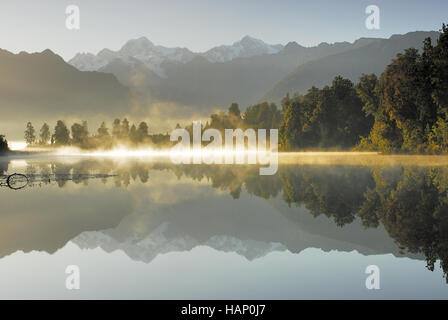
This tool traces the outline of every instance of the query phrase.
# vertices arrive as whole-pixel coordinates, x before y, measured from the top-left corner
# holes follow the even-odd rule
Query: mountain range
[[[279,198],[268,200],[267,211],[259,210],[256,215],[249,209],[245,211],[221,211],[225,206],[216,204],[222,203],[222,199],[210,199],[205,203],[206,209],[186,210],[176,211],[172,209],[167,212],[161,213],[162,208],[157,208],[151,212],[128,215],[116,228],[97,231],[85,231],[71,241],[83,249],[93,249],[99,247],[107,252],[122,251],[133,260],[149,263],[159,255],[174,252],[189,251],[198,246],[207,246],[223,252],[234,252],[250,260],[258,259],[270,253],[287,250],[294,253],[299,253],[308,248],[318,248],[327,252],[334,250],[348,252],[355,250],[364,255],[391,254],[395,256],[406,256],[413,259],[422,259],[421,255],[401,252],[382,226],[376,229],[365,229],[358,219],[343,228],[339,227],[325,216],[315,217],[304,208],[290,207]],[[244,195],[240,202],[247,201]],[[146,231],[140,233],[137,229]],[[210,211],[211,206],[216,210]]]
[[[158,75],[162,77],[166,77],[166,72],[163,67],[166,62],[179,63],[188,63],[196,57],[203,57],[208,61],[213,63],[230,61],[236,58],[257,56],[265,54],[272,54],[277,53],[283,49],[282,44],[272,45],[267,44],[261,40],[255,39],[249,36],[245,36],[241,40],[230,45],[222,45],[211,49],[203,53],[195,53],[186,48],[169,48],[153,44],[147,37],[142,37],[128,41],[120,50],[114,51],[107,49],[103,49],[96,55],[89,53],[79,53],[68,62],[82,71],[97,71],[117,59],[121,60],[128,63],[132,63],[134,59],[141,62]]]
[[[379,75],[397,54],[411,47],[420,49],[425,38],[430,37],[434,42],[440,33],[419,31],[391,37],[387,39],[371,38],[362,38],[352,42],[324,43],[311,47],[305,47],[293,41],[285,45],[272,45],[248,36],[230,45],[219,46],[202,53],[195,53],[185,48],[169,48],[156,45],[144,37],[129,41],[118,51],[103,49],[98,54],[80,53],[67,62],[49,49],[39,53],[24,53],[14,54],[5,50],[0,50],[0,106],[3,116],[0,120],[2,131],[17,138],[23,135],[23,122],[31,119],[53,121],[59,118],[91,119],[95,117],[110,121],[115,117],[134,116],[139,119],[146,116],[153,124],[152,129],[156,131],[170,130],[174,122],[189,122],[199,116],[206,117],[216,110],[226,108],[233,102],[238,102],[243,111],[247,106],[263,101],[278,103],[288,93],[304,93],[313,86],[321,87],[330,83],[338,74],[356,82],[363,73],[375,73]]]
[[[68,62],[81,70],[93,70],[114,74],[123,85],[133,88],[151,101],[164,101],[208,111],[218,108],[225,108],[233,102],[238,102],[243,108],[260,101],[278,102],[288,93],[300,92],[305,93],[312,85],[320,87],[330,83],[335,76],[341,75],[356,82],[363,73],[375,73],[379,75],[397,54],[410,47],[421,48],[423,40],[427,37],[435,40],[440,33],[434,32],[413,32],[403,35],[394,35],[388,39],[370,38],[362,38],[352,43],[342,42],[332,44],[322,43],[313,47],[304,47],[295,42],[291,42],[284,46],[267,44],[260,40],[247,36],[232,45],[215,47],[204,53],[195,53],[185,48],[167,48],[155,45],[145,37],[129,41],[117,52],[105,49],[96,54],[78,54]]]

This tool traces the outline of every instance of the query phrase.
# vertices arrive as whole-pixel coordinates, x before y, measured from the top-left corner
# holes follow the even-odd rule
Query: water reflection
[[[281,166],[276,176],[260,176],[255,166],[175,165],[166,162],[122,161],[89,158],[68,161],[63,159],[29,159],[21,166],[1,165],[2,173],[21,172],[30,177],[34,184],[23,191],[0,190],[0,258],[20,250],[27,252],[34,250],[54,252],[71,240],[83,249],[100,247],[108,252],[121,250],[134,260],[149,262],[161,253],[189,250],[199,245],[206,245],[224,252],[236,252],[250,260],[263,256],[270,252],[287,250],[296,253],[311,247],[325,250],[357,251],[363,254],[391,253],[396,256],[405,256],[415,259],[425,259],[429,270],[434,270],[435,263],[439,260],[445,276],[448,270],[448,166],[390,165],[347,166],[340,164],[328,166],[287,164]]]

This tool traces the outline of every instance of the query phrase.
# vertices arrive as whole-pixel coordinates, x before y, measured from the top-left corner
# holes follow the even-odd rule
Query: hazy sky
[[[189,47],[192,51],[204,51],[219,44],[230,44],[247,34],[270,43],[285,43],[292,41],[308,46],[322,42],[353,41],[360,37],[388,37],[393,34],[419,30],[439,30],[443,21],[448,23],[448,0],[442,0],[314,0],[310,1],[288,0],[131,0],[0,0],[0,48],[15,52],[25,51],[34,52],[49,48],[69,60],[77,52],[97,52],[105,47],[115,50],[119,48],[129,39],[145,36],[157,45]],[[381,30],[369,30],[365,28],[364,22],[366,18],[365,8],[373,3],[381,9]],[[79,5],[81,15],[81,29],[77,31],[69,31],[65,26],[66,15],[65,10],[69,4]]]

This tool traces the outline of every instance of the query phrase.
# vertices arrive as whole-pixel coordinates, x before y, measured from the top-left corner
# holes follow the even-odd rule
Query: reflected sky
[[[363,298],[448,298],[448,289],[439,260],[446,261],[446,189],[448,170],[445,166],[359,165],[341,165],[283,164],[276,176],[259,176],[257,167],[246,166],[176,166],[168,163],[134,160],[115,162],[110,159],[29,158],[1,163],[5,174],[16,172],[27,174],[33,181],[23,190],[0,189],[0,298],[73,298],[230,299]],[[79,265],[81,272],[81,290],[75,292],[65,289],[65,267],[72,264]],[[365,285],[365,268],[371,264],[379,265],[381,272],[381,290],[366,290]],[[427,263],[434,266],[434,271],[427,270]],[[408,215],[409,207],[415,208]]]

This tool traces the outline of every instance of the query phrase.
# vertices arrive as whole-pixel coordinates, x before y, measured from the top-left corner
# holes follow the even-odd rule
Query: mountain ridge
[[[147,101],[156,101],[174,103],[180,106],[209,112],[218,109],[225,108],[233,102],[238,102],[243,108],[258,101],[269,89],[299,65],[325,56],[350,50],[354,46],[358,47],[377,40],[365,39],[354,43],[344,42],[338,42],[333,44],[323,43],[318,46],[310,47],[305,47],[293,42],[289,43],[276,53],[269,52],[250,56],[239,56],[227,61],[219,62],[212,62],[203,55],[195,55],[182,62],[181,59],[157,59],[153,56],[148,63],[144,58],[149,49],[155,51],[153,44],[144,37],[125,43],[133,56],[120,56],[108,63],[102,63],[98,71],[112,73],[126,86],[134,88],[146,97]],[[265,44],[259,40],[246,36],[240,42],[244,43]],[[117,69],[117,59],[121,60],[121,68]]]
[[[119,50],[115,51],[106,48],[99,51],[96,55],[92,53],[79,53],[67,62],[82,71],[96,71],[110,63],[115,59],[121,59],[125,60],[129,57],[135,58],[143,62],[161,77],[165,76],[164,71],[160,66],[164,61],[171,61],[183,63],[189,62],[199,55],[211,62],[223,62],[230,61],[239,57],[248,57],[265,54],[271,54],[279,52],[283,47],[281,44],[271,45],[249,36],[245,36],[240,40],[235,42],[231,45],[223,45],[212,48],[204,52],[193,52],[187,48],[179,47],[173,47],[173,48],[156,45],[147,38],[143,36],[136,39],[128,40]]]
[[[434,31],[416,31],[407,33],[403,35],[396,34],[386,39],[362,38],[354,42],[355,45],[358,41],[367,42],[360,46],[357,46],[347,52],[339,53],[311,61],[298,66],[291,72],[264,94],[260,101],[266,101],[278,103],[285,97],[288,92],[291,96],[296,93],[305,94],[307,90],[314,86],[321,88],[326,85],[329,85],[335,76],[342,76],[356,82],[363,73],[367,74],[374,73],[379,76],[388,64],[392,62],[396,55],[411,47],[421,49],[425,38],[430,37],[434,43],[441,33]]]

